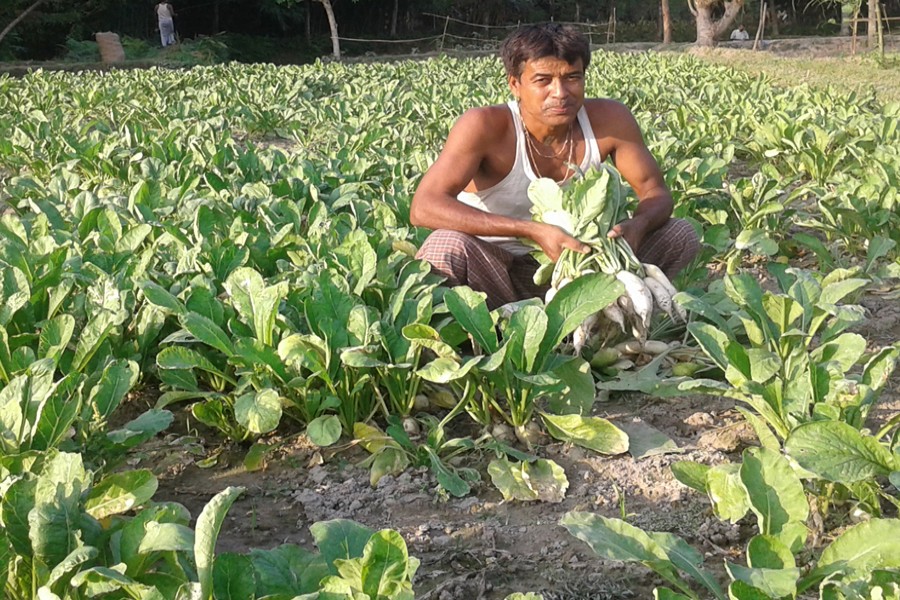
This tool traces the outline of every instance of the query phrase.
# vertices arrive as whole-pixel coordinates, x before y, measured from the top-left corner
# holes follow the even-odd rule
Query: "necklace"
[[[558,151],[550,154],[545,154],[540,151],[536,144],[536,141],[525,126],[524,121],[523,121],[522,126],[528,143],[532,152],[544,158],[560,158],[566,151],[568,147],[569,150],[573,140],[573,127],[571,123],[570,124],[567,132],[566,141]]]
[[[522,127],[525,131],[525,137],[529,143],[525,145],[525,149],[528,153],[528,158],[531,162],[531,165],[534,169],[534,173],[539,178],[543,177],[537,163],[534,159],[534,154],[548,158],[558,158],[562,151],[548,156],[540,153],[531,141],[531,135],[525,127],[525,123],[522,123]],[[575,145],[572,141],[572,125],[569,123],[569,133],[566,137],[566,143],[563,145],[562,150],[569,146],[569,157],[562,163],[566,165],[566,171],[561,179],[556,183],[561,183],[569,177],[569,173],[575,173],[571,159],[575,158]]]

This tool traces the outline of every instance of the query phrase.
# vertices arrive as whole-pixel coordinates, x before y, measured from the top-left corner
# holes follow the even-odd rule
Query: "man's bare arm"
[[[623,105],[616,104],[614,110],[615,118],[609,120],[615,124],[615,129],[612,133],[616,141],[612,154],[614,162],[618,170],[635,191],[639,201],[633,217],[615,226],[610,233],[611,237],[623,236],[636,252],[647,234],[664,225],[671,217],[674,203],[658,165],[644,142],[639,126],[630,111]]]
[[[452,128],[444,148],[437,160],[424,175],[413,198],[410,213],[411,224],[432,229],[449,229],[473,235],[520,237],[535,240],[552,260],[556,260],[565,247],[584,252],[587,247],[557,227],[486,212],[460,202],[456,197],[478,173],[497,134],[505,125],[497,120],[506,116],[483,108],[468,110]]]

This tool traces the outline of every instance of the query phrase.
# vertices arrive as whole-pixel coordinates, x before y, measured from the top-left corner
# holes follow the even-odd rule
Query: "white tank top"
[[[516,152],[514,165],[508,174],[497,184],[489,188],[475,192],[461,192],[457,198],[463,203],[487,212],[522,220],[531,220],[531,203],[527,195],[527,188],[532,181],[538,178],[526,154],[526,144],[521,117],[517,101],[507,102],[513,118],[516,137]],[[582,106],[576,116],[585,140],[585,154],[580,167],[582,171],[587,171],[591,166],[597,167],[603,162],[585,107]],[[481,239],[494,243],[515,255],[525,255],[533,249],[515,237],[480,236]]]
[[[159,18],[164,19],[172,19],[172,15],[168,4],[164,3],[157,4],[157,13]]]

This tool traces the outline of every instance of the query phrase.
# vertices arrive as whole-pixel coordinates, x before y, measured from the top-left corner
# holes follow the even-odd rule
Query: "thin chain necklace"
[[[567,159],[563,162],[566,166],[566,170],[561,180],[557,181],[557,183],[564,181],[569,177],[570,173],[574,173],[573,165],[574,151],[575,144],[572,141],[572,125],[570,124],[569,132],[567,137],[567,141],[563,148],[568,147],[569,153]],[[539,179],[543,177],[540,171],[535,160],[533,151],[533,145],[530,141],[530,134],[525,126],[523,121],[523,129],[529,142],[526,146],[528,157],[535,172]],[[537,154],[545,158],[559,158],[558,154],[550,156],[546,156],[534,149]]]
[[[571,122],[570,124],[567,133],[566,141],[558,151],[550,154],[545,154],[540,151],[536,144],[536,141],[525,126],[524,121],[523,120],[522,125],[527,141],[531,148],[532,152],[544,158],[560,158],[571,146],[573,139],[573,127]]]

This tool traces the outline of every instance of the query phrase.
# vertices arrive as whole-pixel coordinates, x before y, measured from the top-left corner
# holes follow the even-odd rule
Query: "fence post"
[[[877,8],[877,36],[879,49],[882,60],[885,58],[884,35],[883,28],[884,30],[884,25],[883,20],[885,17],[881,3],[877,2],[876,4]]]
[[[441,38],[439,50],[441,52],[443,52],[444,48],[446,35],[449,22],[449,15],[445,17],[445,22]]]

